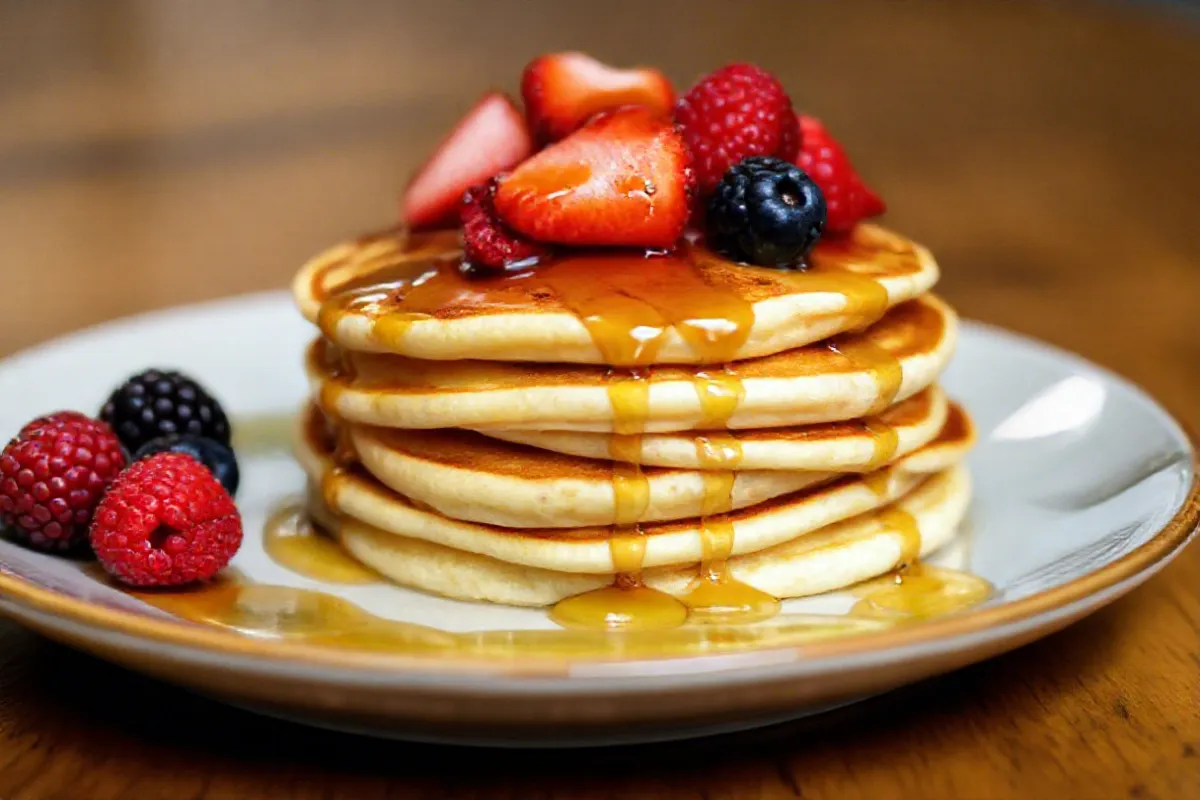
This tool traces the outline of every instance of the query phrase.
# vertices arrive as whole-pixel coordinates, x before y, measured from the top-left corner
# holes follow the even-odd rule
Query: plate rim
[[[634,661],[594,656],[579,657],[556,655],[501,662],[484,656],[390,654],[338,649],[296,642],[260,639],[188,621],[113,608],[43,588],[0,563],[0,599],[83,626],[155,644],[268,663],[300,662],[306,667],[323,667],[373,674],[398,672],[514,679],[580,678],[572,673],[583,668],[590,679],[627,675],[631,663],[654,662],[656,677],[667,679],[701,671],[744,670],[791,661],[814,663],[939,643],[1024,622],[1102,593],[1159,566],[1182,550],[1200,522],[1200,435],[1136,383],[1069,350],[987,323],[964,320],[964,327],[996,336],[1096,371],[1137,394],[1177,428],[1191,448],[1192,483],[1176,513],[1142,545],[1113,562],[1062,585],[1012,601],[913,625],[810,643],[704,655],[641,657]],[[182,313],[202,313],[231,306],[250,306],[286,298],[286,292],[275,291],[241,295],[151,311],[90,326],[15,353],[0,361],[0,368],[76,343],[100,332],[154,323]],[[672,664],[688,666],[680,670],[663,669]]]

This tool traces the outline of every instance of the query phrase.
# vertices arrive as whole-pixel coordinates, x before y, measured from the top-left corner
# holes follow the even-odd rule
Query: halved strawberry
[[[674,103],[674,91],[668,79],[658,70],[647,68],[618,69],[605,64],[582,52],[563,52],[539,56],[524,69],[521,88],[530,128],[540,141],[547,142],[559,140],[576,129],[597,113],[627,105],[642,106],[663,117],[669,117]]]
[[[499,215],[512,229],[536,241],[582,246],[605,245],[662,248],[674,246],[687,222],[695,183],[689,152],[674,125],[642,107],[629,107],[599,115],[576,132],[530,158],[501,180],[493,202]]]
[[[466,190],[523,161],[535,150],[522,116],[511,100],[500,92],[491,92],[484,95],[460,121],[413,177],[401,197],[401,221],[412,228],[452,227],[457,224],[459,205]]]

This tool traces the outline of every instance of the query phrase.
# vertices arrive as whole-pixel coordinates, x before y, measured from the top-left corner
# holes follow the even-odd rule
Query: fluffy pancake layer
[[[324,499],[332,511],[388,532],[515,564],[563,572],[610,574],[616,569],[610,543],[614,531],[606,526],[567,528],[550,527],[517,529],[450,518],[431,509],[421,507],[386,487],[362,469],[337,470],[328,442],[321,441],[312,424],[304,424],[296,440],[297,458],[314,483],[322,486]],[[818,488],[801,489],[709,520],[730,522],[734,536],[732,555],[741,555],[769,548],[843,519],[880,508],[899,499],[922,483],[930,474],[948,469],[960,462],[973,442],[974,434],[966,415],[953,415],[936,440],[887,467],[869,475],[844,476]],[[641,525],[645,567],[697,564],[705,558],[705,537],[699,518]]]
[[[892,505],[822,527],[756,553],[732,557],[727,564],[730,577],[781,599],[832,591],[881,575],[897,567],[904,553],[906,533],[894,524],[896,509],[909,514],[919,530],[921,556],[934,551],[949,541],[968,508],[970,493],[969,477],[963,467],[954,467],[922,480],[913,490]],[[442,544],[387,532],[349,517],[330,514],[315,502],[314,513],[353,556],[398,584],[453,598],[525,606],[544,606],[612,583],[612,575],[573,573],[510,563],[485,555],[454,549]],[[695,565],[649,569],[642,575],[646,586],[682,597],[696,584]]]
[[[612,480],[612,467],[606,453],[595,458],[562,454],[497,440],[466,430],[416,431],[349,425],[347,434],[363,467],[385,486],[414,501],[456,519],[509,527],[542,527],[565,528],[616,524],[618,503]],[[703,471],[699,469],[648,467],[643,470],[649,502],[637,522],[672,520],[702,516],[714,482],[721,483],[734,510],[838,478],[837,470],[747,469],[740,462],[734,470]],[[897,431],[895,450],[876,469],[929,443],[937,436],[947,416],[945,402],[939,404],[926,402],[929,418],[912,420],[914,424]],[[855,449],[861,429],[845,425],[846,448]],[[835,457],[840,443],[835,432],[829,432],[822,445]],[[776,440],[768,437],[758,441],[769,450]]]
[[[653,259],[638,255],[580,254],[541,266],[521,278],[470,279],[459,271],[459,241],[453,233],[413,234],[391,229],[331,248],[305,264],[293,282],[293,293],[301,312],[339,346],[355,351],[397,354],[427,360],[468,359],[617,364],[598,342],[588,317],[637,318],[640,324],[664,329],[652,363],[716,363],[770,355],[830,337],[877,319],[886,309],[928,292],[938,278],[938,266],[927,249],[878,226],[863,224],[845,239],[820,243],[811,255],[809,269],[792,272],[733,264],[694,244],[683,244],[678,253]],[[721,353],[710,353],[701,341],[713,325],[735,316],[745,320],[745,329]],[[331,296],[347,299],[347,303],[328,303]]]
[[[788,470],[854,472],[867,471],[879,464],[880,434],[889,430],[896,434],[896,448],[892,456],[904,455],[925,444],[938,434],[946,420],[949,404],[940,387],[933,386],[873,417],[827,423],[729,432],[727,437],[739,447],[738,470]],[[594,459],[609,459],[614,434],[564,431],[492,430],[480,431],[491,437],[548,451]],[[708,467],[702,454],[705,432],[649,433],[641,437],[636,463],[651,466],[685,469],[700,469]]]
[[[473,361],[437,362],[344,351],[319,338],[310,351],[306,368],[324,407],[349,421],[378,426],[417,429],[462,427],[466,428],[611,432],[616,424],[609,370],[603,367]],[[798,425],[852,419],[876,413],[933,385],[954,350],[957,325],[955,313],[943,302],[928,295],[899,306],[865,332],[731,365],[742,387],[740,400],[724,426],[735,430]],[[648,368],[649,384],[644,431],[653,432],[688,430],[703,424],[706,413],[698,388],[708,375],[702,367],[668,366]]]

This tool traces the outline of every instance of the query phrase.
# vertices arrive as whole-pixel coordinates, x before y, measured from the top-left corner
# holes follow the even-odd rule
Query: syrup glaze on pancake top
[[[364,464],[347,421],[404,428],[458,427],[601,432],[611,475],[611,527],[603,533],[612,583],[557,602],[552,616],[568,626],[669,626],[687,618],[760,619],[778,609],[778,598],[735,578],[728,559],[748,546],[735,540],[734,513],[737,473],[745,470],[743,440],[729,430],[855,419],[872,444],[864,470],[890,464],[901,440],[884,411],[932,385],[953,347],[954,314],[928,293],[939,273],[927,250],[863,219],[883,211],[882,201],[863,185],[838,146],[823,130],[810,150],[798,132],[819,130],[816,120],[797,117],[777,80],[757,68],[739,64],[708,76],[681,100],[674,122],[626,91],[609,111],[600,88],[582,87],[588,111],[552,121],[538,118],[561,106],[526,100],[532,130],[567,134],[494,177],[467,163],[472,136],[482,150],[501,131],[475,131],[468,117],[413,183],[463,197],[463,233],[392,229],[333,248],[305,265],[293,286],[300,309],[324,334],[308,359],[318,401],[339,434],[319,468],[328,504],[337,509],[335,489]],[[669,594],[644,584],[648,538],[641,524],[657,514],[642,464],[646,432],[693,430],[694,467],[699,473],[697,574],[686,592]],[[489,381],[523,374],[501,393],[525,396],[515,417],[488,400]],[[794,394],[762,392],[774,372],[809,380]],[[894,489],[883,469],[862,483],[882,497]],[[890,519],[920,542],[915,520],[897,507]],[[708,212],[692,218],[697,183]],[[418,220],[421,203],[408,196],[403,206]],[[577,416],[552,412],[580,400]],[[587,395],[574,396],[572,383],[582,383]],[[746,125],[757,126],[756,136],[741,137]],[[757,87],[746,97],[722,93]],[[463,186],[444,176],[471,176]]]
[[[329,249],[306,264],[293,282],[293,293],[301,312],[334,342],[352,351],[392,353],[430,360],[483,359],[510,361],[589,363],[616,366],[677,363],[717,364],[771,354],[871,325],[891,307],[927,292],[938,280],[938,267],[929,251],[882,227],[863,224],[845,238],[818,243],[805,270],[785,271],[735,263],[708,250],[694,237],[670,253],[583,250],[545,259],[534,268],[509,274],[463,269],[461,240],[455,231],[416,233],[390,228]],[[639,329],[639,338],[630,343],[621,332],[630,327]]]

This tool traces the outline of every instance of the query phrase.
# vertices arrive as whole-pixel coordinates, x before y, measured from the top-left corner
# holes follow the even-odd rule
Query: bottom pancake
[[[964,467],[956,466],[924,479],[917,487],[890,505],[815,530],[770,548],[728,559],[730,577],[783,600],[841,589],[895,569],[916,550],[925,557],[951,540],[970,503],[970,479]],[[354,557],[398,584],[451,598],[520,606],[549,606],[565,598],[610,585],[612,575],[570,573],[510,563],[426,541],[392,534],[330,511],[314,496],[313,513]],[[698,565],[646,569],[643,578],[646,585],[676,596],[685,596],[697,581]],[[914,521],[919,542],[912,541]]]

